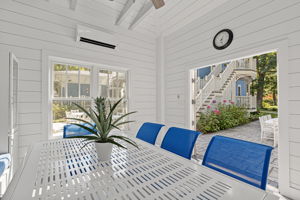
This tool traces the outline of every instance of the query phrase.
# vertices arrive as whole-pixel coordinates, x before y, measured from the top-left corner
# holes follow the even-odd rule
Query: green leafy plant
[[[219,103],[215,109],[210,109],[205,113],[201,113],[197,122],[197,130],[204,133],[216,132],[222,130],[235,127],[246,123],[250,122],[249,115],[246,109],[242,107],[237,106],[233,104],[223,104]]]
[[[130,123],[135,121],[122,121],[126,117],[136,112],[130,112],[123,115],[113,120],[113,116],[117,107],[121,103],[122,99],[118,100],[116,103],[112,104],[111,101],[103,97],[97,97],[94,101],[94,106],[90,106],[89,109],[86,109],[79,105],[80,104],[72,103],[80,110],[85,113],[92,123],[86,120],[75,118],[68,118],[75,121],[86,123],[84,124],[72,123],[82,128],[91,133],[90,135],[76,136],[72,136],[68,138],[82,138],[86,143],[82,148],[91,143],[110,143],[115,145],[121,148],[127,148],[118,142],[118,140],[124,141],[138,148],[137,144],[134,141],[127,137],[118,135],[113,135],[109,133],[114,129],[120,130],[120,126]]]

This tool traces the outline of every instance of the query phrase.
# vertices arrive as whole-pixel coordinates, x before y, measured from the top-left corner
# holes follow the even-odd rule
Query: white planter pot
[[[111,157],[111,155],[113,144],[109,143],[95,143],[95,145],[98,157],[101,161],[105,161],[110,159]]]

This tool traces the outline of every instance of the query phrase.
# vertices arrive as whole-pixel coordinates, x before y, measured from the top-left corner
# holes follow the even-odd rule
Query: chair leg
[[[261,130],[261,143],[263,140],[263,136],[264,132],[265,131]]]

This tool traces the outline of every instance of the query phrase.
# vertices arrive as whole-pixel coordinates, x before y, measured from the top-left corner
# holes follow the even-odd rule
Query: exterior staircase
[[[223,101],[223,100],[236,102],[239,106],[243,106],[249,108],[255,106],[256,110],[256,96],[248,96],[236,97],[236,81],[241,75],[246,76],[244,75],[254,78],[256,77],[256,64],[255,60],[247,59],[236,61],[229,62],[225,68],[221,65],[217,65],[213,67],[211,72],[203,80],[198,77],[195,82],[194,93],[194,98],[193,102],[196,113],[203,112],[207,110],[209,106],[213,108]]]
[[[201,111],[205,111],[207,106],[210,105],[212,105],[214,100],[217,102],[219,98],[221,98],[225,92],[226,88],[230,85],[230,82],[231,84],[233,80],[234,81],[235,76],[235,72],[232,72],[224,83],[224,84],[220,89],[216,91],[212,91],[211,93],[207,98],[202,105],[199,110],[201,113]]]

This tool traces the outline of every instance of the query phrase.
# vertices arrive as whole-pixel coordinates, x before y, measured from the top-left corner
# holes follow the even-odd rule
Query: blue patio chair
[[[63,138],[69,138],[73,136],[80,136],[93,134],[91,133],[90,132],[86,130],[81,127],[74,124],[69,124],[71,125],[65,125],[64,127],[63,134]],[[90,127],[90,125],[83,123],[85,124],[81,124],[84,125],[88,127],[92,128],[94,127]]]
[[[155,123],[145,122],[140,128],[136,136],[136,138],[140,139],[144,141],[154,145],[158,135],[161,129],[164,125],[163,124],[159,124]]]
[[[162,148],[169,151],[188,159],[191,159],[192,151],[197,138],[201,133],[196,131],[185,129],[175,127],[171,127],[167,132],[162,142],[161,148]]]
[[[222,136],[214,136],[211,140],[204,156],[202,164],[210,168],[247,183],[262,189],[265,190],[267,181],[268,170],[272,147],[256,143],[235,139]]]

